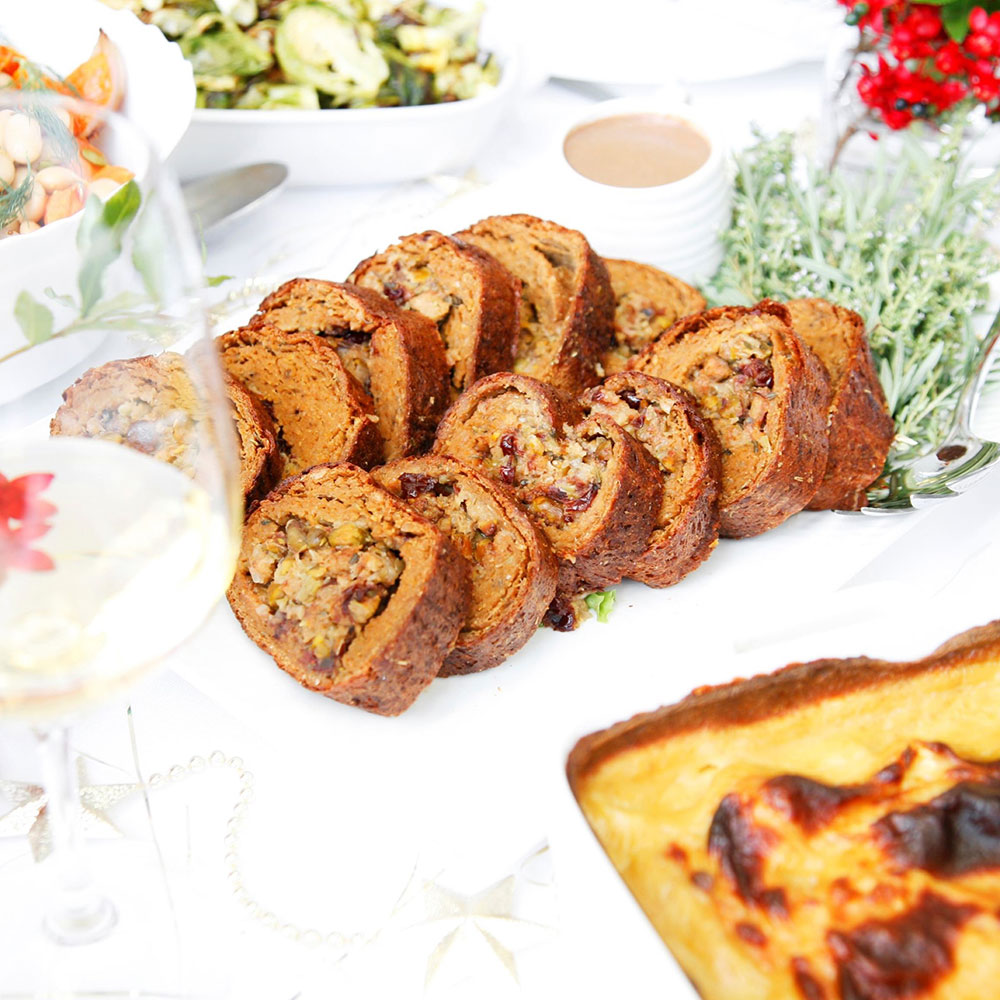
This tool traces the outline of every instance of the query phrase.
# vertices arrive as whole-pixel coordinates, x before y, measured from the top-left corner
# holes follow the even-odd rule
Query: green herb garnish
[[[584,600],[587,606],[596,616],[598,621],[602,623],[607,623],[611,612],[614,606],[616,598],[616,590],[606,590],[592,593],[585,596]]]
[[[998,255],[983,234],[1000,207],[1000,172],[979,179],[967,176],[958,154],[958,135],[946,139],[936,156],[929,155],[915,140],[904,144],[902,155],[890,162],[881,154],[872,173],[862,179],[841,167],[829,172],[798,171],[790,132],[759,141],[737,157],[733,223],[723,236],[724,261],[705,293],[716,304],[749,304],[762,298],[822,297],[857,311],[867,323],[870,343],[898,433],[885,468],[891,470],[919,455],[941,437],[950,420],[953,402],[972,364],[978,343],[971,319],[988,301],[988,277],[998,269]]]

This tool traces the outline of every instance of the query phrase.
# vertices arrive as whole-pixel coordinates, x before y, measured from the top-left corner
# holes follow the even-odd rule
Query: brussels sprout
[[[174,39],[179,38],[193,27],[196,17],[177,7],[167,7],[153,13],[150,18],[150,22],[158,28],[168,37]]]
[[[268,110],[288,108],[308,110],[318,110],[320,106],[315,88],[306,85],[292,84],[257,83],[253,85],[236,102],[235,107],[242,109],[264,109]]]
[[[280,23],[275,36],[275,55],[288,80],[309,85],[343,103],[360,103],[373,101],[389,74],[388,64],[373,40],[332,7],[315,2],[306,2],[291,8]]]
[[[268,51],[242,32],[232,20],[222,15],[203,15],[179,41],[182,52],[192,65],[196,77],[213,77],[231,75],[247,77],[255,75],[269,69],[274,62]]]

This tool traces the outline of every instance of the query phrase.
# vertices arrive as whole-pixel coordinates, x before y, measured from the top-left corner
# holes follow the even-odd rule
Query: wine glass
[[[204,326],[200,256],[177,186],[135,124],[114,113],[50,91],[0,90],[0,625],[0,722],[26,721],[38,735],[57,883],[44,922],[45,935],[62,945],[84,945],[117,934],[115,905],[90,882],[77,824],[77,779],[70,760],[68,725],[76,715],[107,700],[154,665],[197,628],[224,592],[234,568],[242,509],[237,441],[227,386]]]

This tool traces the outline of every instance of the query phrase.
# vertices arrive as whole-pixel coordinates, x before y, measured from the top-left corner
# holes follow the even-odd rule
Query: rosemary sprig
[[[780,300],[817,295],[856,310],[865,320],[879,373],[898,432],[886,466],[888,472],[925,451],[945,432],[958,391],[970,369],[978,342],[971,320],[987,303],[989,276],[998,269],[998,255],[983,233],[1000,208],[1000,172],[976,180],[965,175],[958,153],[959,135],[946,140],[936,156],[929,155],[916,141],[905,144],[902,155],[891,163],[881,154],[871,174],[861,181],[841,168],[828,172],[801,170],[794,153],[792,134],[764,138],[737,157],[733,223],[723,236],[724,260],[706,292],[713,303],[748,304],[766,296]]]

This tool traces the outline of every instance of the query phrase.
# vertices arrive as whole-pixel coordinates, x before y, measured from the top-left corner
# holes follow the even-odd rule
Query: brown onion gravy
[[[576,126],[565,138],[563,148],[565,158],[574,170],[585,177],[603,184],[621,187],[652,187],[677,181],[691,175],[707,161],[711,150],[708,140],[694,127],[682,119],[661,113],[634,113],[603,118]]]

